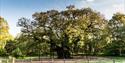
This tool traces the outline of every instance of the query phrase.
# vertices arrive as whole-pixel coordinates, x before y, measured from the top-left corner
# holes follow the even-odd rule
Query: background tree
[[[9,27],[7,21],[3,20],[5,19],[0,16],[0,50],[1,54],[0,55],[2,55],[2,52],[4,53],[6,52],[3,52],[4,50],[4,49],[6,42],[7,41],[12,39],[12,37],[9,33]]]
[[[120,55],[120,56],[125,53],[125,51],[123,54],[123,52],[125,49],[124,50],[125,46],[125,15],[120,13],[116,13],[116,15],[115,13],[110,21],[109,19],[109,23],[110,37],[111,37],[110,42],[108,46],[109,46],[108,52],[112,54],[113,55]]]

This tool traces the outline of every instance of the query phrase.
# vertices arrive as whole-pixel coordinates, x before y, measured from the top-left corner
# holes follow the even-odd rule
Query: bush
[[[6,52],[5,49],[0,49],[0,56],[6,56]]]
[[[21,58],[25,57],[25,54],[24,56],[19,48],[16,48],[16,49],[12,51],[12,56],[17,58]]]

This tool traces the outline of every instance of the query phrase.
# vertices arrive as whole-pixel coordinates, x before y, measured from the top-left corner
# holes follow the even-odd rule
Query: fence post
[[[0,60],[0,63],[2,63],[2,60]]]
[[[15,63],[15,58],[13,56],[12,61],[12,63]]]
[[[7,58],[6,63],[9,63]]]
[[[32,63],[32,59],[30,57],[30,63]]]
[[[65,58],[64,59],[63,58],[64,62],[65,63]]]
[[[115,60],[113,58],[113,63],[115,63]]]

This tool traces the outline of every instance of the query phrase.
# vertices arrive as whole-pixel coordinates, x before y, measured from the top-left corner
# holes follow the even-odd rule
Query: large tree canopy
[[[46,12],[42,12],[33,14],[33,16],[34,20],[32,21],[28,19],[24,18],[19,19],[18,25],[22,27],[22,32],[23,32],[21,36],[23,35],[31,40],[28,41],[25,37],[24,40],[26,40],[22,42],[26,42],[27,41],[30,48],[37,47],[37,45],[41,47],[35,49],[39,49],[40,48],[41,51],[42,47],[42,44],[47,43],[50,50],[52,53],[52,51],[57,53],[59,59],[60,58],[70,58],[71,52],[76,52],[80,49],[84,50],[81,52],[87,53],[94,54],[96,50],[97,51],[105,46],[106,41],[103,40],[106,40],[107,28],[106,30],[107,22],[101,14],[89,8],[81,9],[75,9],[74,6],[69,6],[68,5],[67,10],[64,11],[50,10]],[[43,49],[46,50],[48,49]],[[39,45],[41,44],[41,46]],[[32,46],[33,45],[35,46]]]
[[[33,16],[33,20],[32,20],[25,18],[20,18],[17,25],[21,27],[21,32],[19,36],[15,38],[16,43],[8,43],[5,48],[6,48],[7,52],[11,52],[13,55],[13,52],[16,56],[21,55],[27,55],[25,56],[31,55],[35,55],[39,56],[44,55],[48,55],[52,56],[53,55],[57,55],[58,58],[71,58],[71,55],[83,54],[84,55],[98,55],[102,54],[117,55],[125,55],[125,15],[120,13],[117,13],[113,15],[112,19],[108,20],[105,19],[103,15],[96,11],[91,9],[92,8],[77,9],[73,6],[71,5],[67,7],[66,10],[61,11],[55,10],[49,10],[45,12],[37,12],[32,15]],[[12,46],[12,48],[8,48],[8,46]]]

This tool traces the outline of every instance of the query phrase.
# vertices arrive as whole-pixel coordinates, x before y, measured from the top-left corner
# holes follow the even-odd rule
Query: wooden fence
[[[0,63],[125,63],[125,60],[118,60],[120,61],[113,59],[109,58],[111,59],[107,58],[98,58],[92,59],[94,58],[90,59],[92,58],[87,59],[83,58],[85,59],[34,59],[36,60],[32,59],[18,59],[13,58],[9,59],[4,59],[0,61]]]

